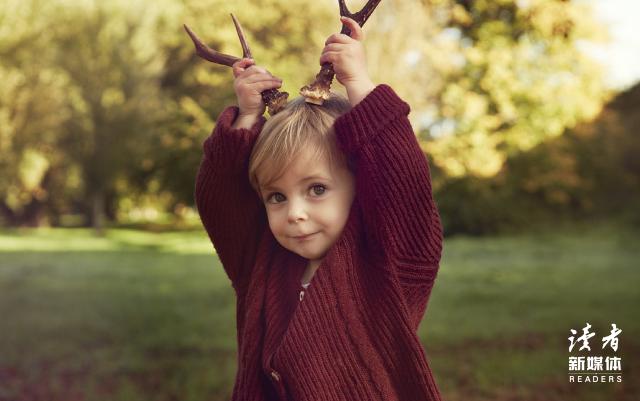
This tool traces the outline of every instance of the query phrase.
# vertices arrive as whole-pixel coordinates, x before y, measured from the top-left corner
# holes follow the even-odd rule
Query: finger
[[[354,20],[348,17],[343,16],[340,19],[343,23],[344,24],[350,29],[351,33],[350,37],[358,41],[360,41],[364,40],[364,34],[362,30],[362,27]]]
[[[333,64],[337,61],[339,56],[339,52],[331,51],[327,52],[324,52],[321,56],[319,62],[320,60],[320,65],[321,65],[328,62]]]
[[[327,45],[333,43],[337,43],[348,44],[353,42],[355,40],[350,37],[344,34],[339,33],[335,33],[331,35],[330,35],[328,39],[325,41],[325,45]]]
[[[282,79],[272,77],[267,75],[255,75],[245,79],[243,82],[246,84],[253,84],[259,82],[269,81],[273,81],[282,83]]]
[[[247,76],[257,74],[264,74],[271,75],[265,68],[255,65],[253,65],[246,69],[247,73]]]
[[[250,66],[250,67],[243,71],[239,76],[239,78],[244,79],[246,79],[250,77],[259,76],[272,78],[273,76],[265,69],[261,67],[255,66]]]
[[[269,89],[278,88],[282,86],[282,82],[281,82],[274,80],[269,80],[267,81],[263,81],[255,83],[252,87],[256,92],[260,93],[264,91]]]
[[[233,64],[233,67],[237,67],[246,68],[251,65],[254,64],[255,64],[255,60],[254,60],[250,58],[244,58],[240,59]]]
[[[330,51],[335,51],[337,52],[342,51],[345,49],[346,45],[342,43],[330,43],[323,48],[322,53],[324,53]]]
[[[250,66],[256,63],[253,59],[245,58],[243,58],[234,63],[232,67],[234,76],[236,78]]]

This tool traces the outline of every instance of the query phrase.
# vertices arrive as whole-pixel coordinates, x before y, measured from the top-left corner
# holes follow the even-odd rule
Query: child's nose
[[[304,202],[301,199],[296,201],[290,201],[290,206],[288,216],[288,221],[291,223],[307,219],[307,215]]]

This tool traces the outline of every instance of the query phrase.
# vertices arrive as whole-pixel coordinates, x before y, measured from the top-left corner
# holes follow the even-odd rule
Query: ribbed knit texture
[[[379,85],[355,107],[337,120],[334,126],[339,147],[346,153],[355,171],[356,193],[343,233],[324,258],[301,302],[299,298],[300,282],[308,261],[278,244],[269,229],[265,210],[258,196],[250,187],[247,176],[248,156],[265,121],[263,117],[250,129],[230,129],[239,110],[229,106],[220,115],[213,133],[204,143],[204,155],[196,181],[196,203],[203,223],[237,295],[238,367],[232,401],[280,400],[285,401],[403,401],[440,400],[440,395],[416,331],[423,316],[438,271],[442,248],[442,228],[432,194],[428,164],[408,120],[409,107],[388,85]]]

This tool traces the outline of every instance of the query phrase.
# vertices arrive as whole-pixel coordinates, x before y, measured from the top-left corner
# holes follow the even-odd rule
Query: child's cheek
[[[277,208],[267,206],[267,216],[269,224],[270,229],[274,236],[286,236],[286,224],[287,220],[286,215],[286,210],[283,208],[275,209]]]
[[[276,235],[278,231],[276,215],[275,217],[274,213],[270,210],[269,206],[266,206],[267,211],[267,215],[269,227],[271,231],[274,235]]]

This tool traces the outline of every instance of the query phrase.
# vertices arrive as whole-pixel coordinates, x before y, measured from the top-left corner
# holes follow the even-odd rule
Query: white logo
[[[569,382],[586,383],[609,382],[622,382],[622,358],[617,356],[603,355],[597,355],[595,356],[569,356],[568,362],[569,378]],[[587,322],[584,328],[582,328],[582,335],[576,339],[577,331],[570,328],[571,335],[568,339],[570,344],[568,349],[570,354],[579,342],[581,346],[576,351],[586,351],[591,352],[591,348],[588,341],[597,334],[589,330],[593,327]],[[602,350],[608,347],[615,353],[618,349],[619,340],[618,335],[623,332],[615,323],[611,323],[612,328],[609,336],[602,337]]]

